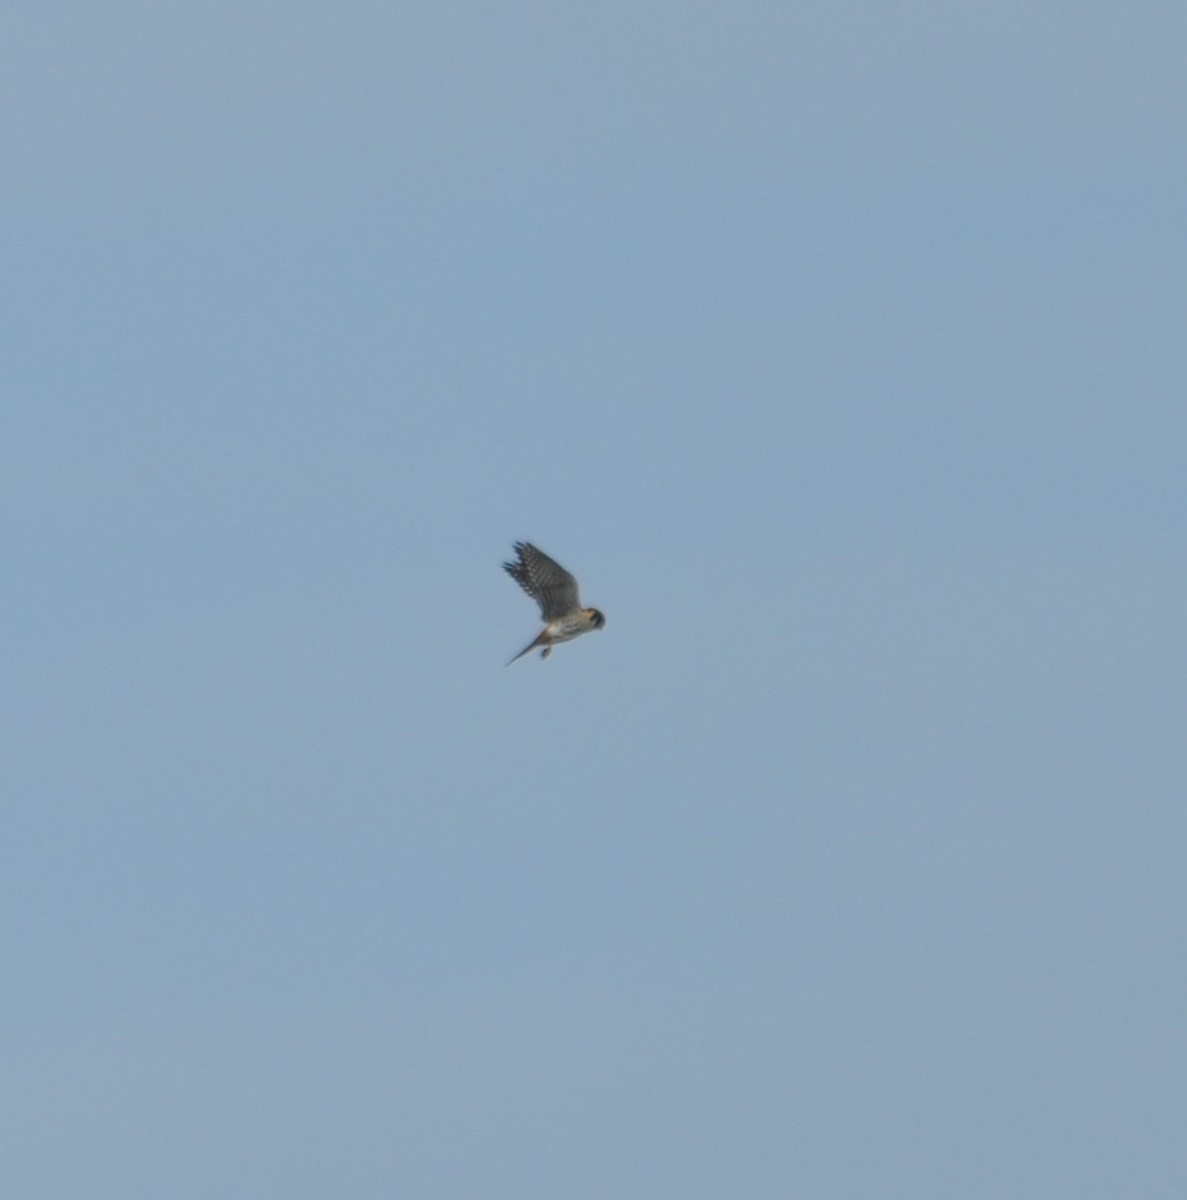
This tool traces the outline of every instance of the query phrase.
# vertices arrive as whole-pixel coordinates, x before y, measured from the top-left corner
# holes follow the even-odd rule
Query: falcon
[[[538,603],[545,627],[535,639],[509,661],[509,665],[535,648],[542,647],[541,659],[546,659],[555,644],[573,639],[585,633],[604,628],[606,618],[597,608],[581,608],[577,579],[554,560],[530,543],[518,542],[513,545],[517,556],[516,561],[503,563],[503,567],[522,589]]]

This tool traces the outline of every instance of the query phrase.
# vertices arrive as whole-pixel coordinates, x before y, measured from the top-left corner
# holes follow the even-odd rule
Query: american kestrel
[[[514,546],[518,561],[503,563],[504,568],[529,596],[538,602],[546,626],[533,641],[509,661],[508,665],[537,647],[542,647],[541,659],[547,658],[555,644],[575,638],[589,631],[603,629],[606,619],[598,609],[580,607],[577,580],[556,562],[530,543],[516,542]]]

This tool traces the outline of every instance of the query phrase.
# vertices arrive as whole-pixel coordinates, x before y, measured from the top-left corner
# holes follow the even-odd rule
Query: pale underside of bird
[[[604,627],[606,618],[597,608],[583,608],[580,603],[577,579],[554,560],[530,543],[518,542],[513,545],[517,556],[516,561],[503,563],[504,568],[528,595],[537,601],[546,626],[537,637],[509,661],[507,666],[537,647],[542,648],[541,659],[547,659],[554,645]]]

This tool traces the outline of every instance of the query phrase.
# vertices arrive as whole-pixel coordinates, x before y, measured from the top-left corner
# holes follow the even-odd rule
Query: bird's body
[[[556,562],[530,543],[515,543],[517,561],[504,563],[504,568],[529,596],[537,601],[546,624],[540,634],[511,660],[508,665],[537,647],[542,647],[541,659],[547,658],[555,644],[573,639],[589,631],[604,628],[605,617],[598,609],[581,607],[576,579]]]

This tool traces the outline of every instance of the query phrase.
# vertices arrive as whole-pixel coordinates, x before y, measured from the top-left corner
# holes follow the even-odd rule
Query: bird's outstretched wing
[[[519,542],[514,545],[518,561],[503,563],[504,568],[529,596],[538,601],[543,619],[547,622],[571,614],[580,608],[577,580],[555,561],[531,544]]]

